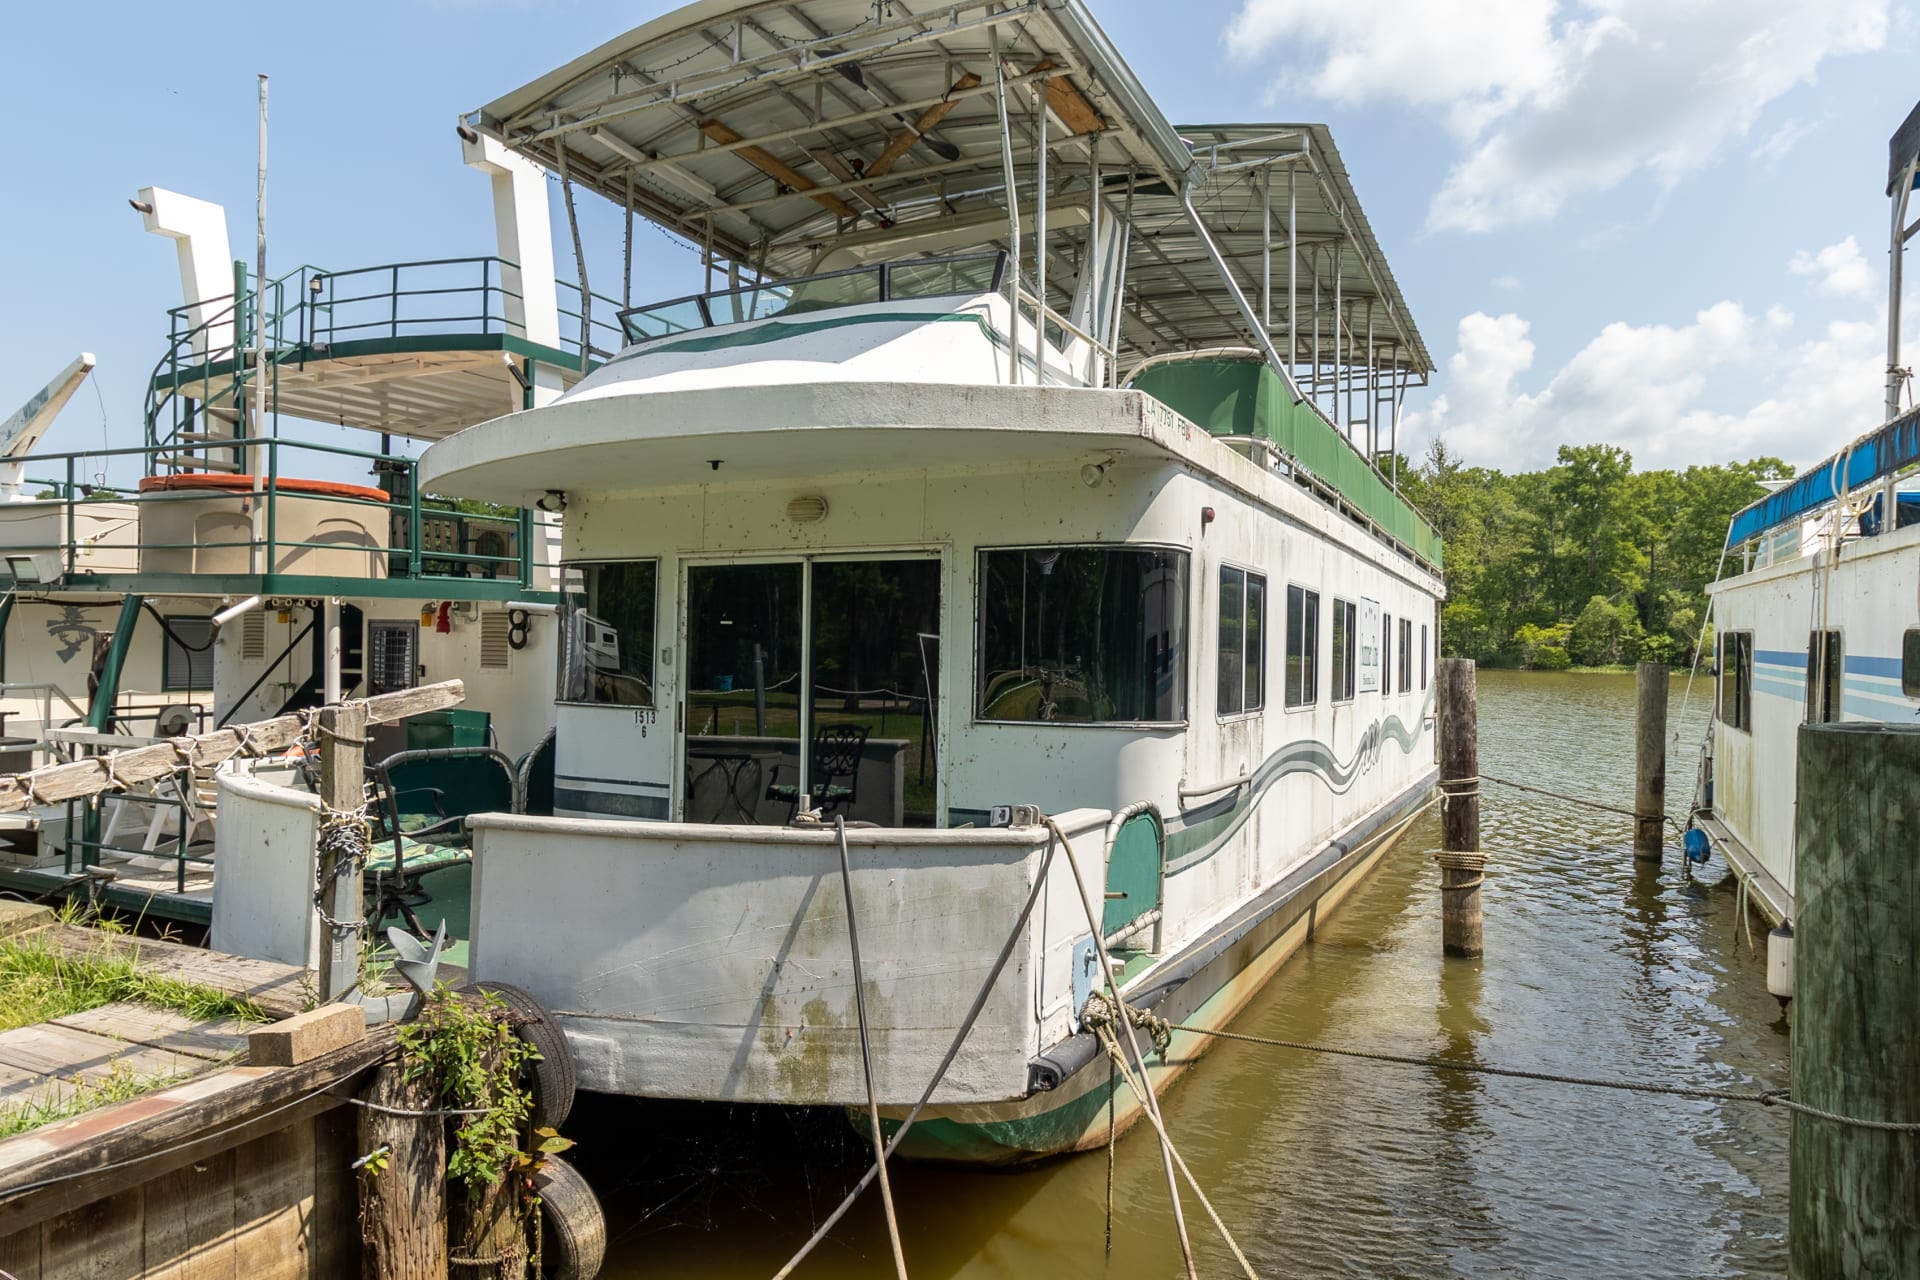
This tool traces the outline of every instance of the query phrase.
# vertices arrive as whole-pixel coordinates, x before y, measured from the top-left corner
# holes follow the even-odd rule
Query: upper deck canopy
[[[1065,304],[1087,259],[1092,189],[1131,226],[1120,356],[1126,363],[1157,353],[1251,343],[1251,329],[1185,212],[1186,193],[1277,348],[1296,364],[1309,360],[1319,315],[1326,359],[1421,380],[1433,366],[1323,125],[1214,125],[1176,129],[1161,113],[1079,0],[888,0],[797,0],[788,4],[703,0],[646,24],[464,117],[527,157],[706,247],[719,259],[774,278],[1006,242],[1008,228],[998,79],[1008,82],[1008,150],[1024,226],[1033,227],[1040,121],[1033,104],[1045,103],[1049,304]],[[1294,302],[1289,351],[1288,233],[1292,231]]]

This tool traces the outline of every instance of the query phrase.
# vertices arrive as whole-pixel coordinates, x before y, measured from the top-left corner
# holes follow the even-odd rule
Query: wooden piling
[[[394,1114],[369,1108],[360,1111],[358,1146],[363,1155],[384,1151],[363,1166],[359,1180],[363,1280],[445,1280],[448,1275],[448,1218],[446,1200],[446,1121],[438,1115]],[[370,1104],[403,1112],[430,1111],[436,1106],[432,1084],[425,1080],[406,1081],[402,1062],[390,1062],[380,1067],[362,1099]]]
[[[1833,723],[1800,726],[1798,746],[1794,892],[1796,944],[1791,1096],[1798,1103],[1848,1117],[1896,1123],[1920,1122],[1920,935],[1920,815],[1914,789],[1920,774],[1920,725]],[[1862,1276],[1920,1276],[1920,1134],[1872,1129],[1794,1112],[1790,1140],[1790,1275],[1796,1280]]]
[[[1664,663],[1640,662],[1636,669],[1636,758],[1634,859],[1656,863],[1662,860],[1665,842],[1666,727],[1670,672]]]
[[[1442,850],[1437,856],[1441,879],[1443,950],[1448,956],[1477,957],[1483,954],[1481,891],[1485,861],[1480,845],[1479,769],[1477,759],[1477,683],[1475,663],[1470,659],[1444,658],[1436,667],[1436,697],[1442,815]]]
[[[365,703],[354,702],[321,708],[315,721],[320,757],[320,796],[327,814],[357,812],[365,802],[365,744],[368,719]],[[337,998],[358,980],[361,933],[329,929],[323,925],[319,962],[318,988],[323,1002]],[[317,883],[335,886],[326,911],[336,921],[358,920],[363,912],[362,876],[358,867],[336,879],[333,850],[323,847]]]

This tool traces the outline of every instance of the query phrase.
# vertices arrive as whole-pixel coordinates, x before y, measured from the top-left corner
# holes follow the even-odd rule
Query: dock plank
[[[314,1252],[315,1140],[312,1122],[297,1123],[252,1140],[234,1150],[233,1235],[238,1273],[243,1276],[265,1275],[279,1269],[284,1274],[305,1275]]]
[[[47,944],[69,955],[133,954],[147,972],[192,983],[233,996],[251,999],[273,1017],[286,1017],[304,1010],[311,1002],[311,981],[303,967],[230,955],[162,940],[140,938],[68,925],[56,925],[40,931]]]
[[[159,1176],[144,1186],[144,1280],[241,1280],[234,1241],[235,1153],[228,1149]]]
[[[204,1070],[210,1065],[206,1058],[169,1049],[154,1048],[53,1024],[42,1024],[0,1033],[0,1063],[64,1079],[82,1078],[105,1081],[117,1072],[131,1072],[141,1077],[170,1079]]]
[[[142,1236],[143,1216],[143,1193],[137,1187],[73,1209],[47,1222],[43,1229],[41,1265],[43,1276],[72,1280],[117,1280],[140,1275],[143,1265]]]
[[[201,1021],[182,1013],[131,1002],[120,1002],[51,1020],[50,1024],[216,1061],[245,1053],[249,1024],[232,1019]]]

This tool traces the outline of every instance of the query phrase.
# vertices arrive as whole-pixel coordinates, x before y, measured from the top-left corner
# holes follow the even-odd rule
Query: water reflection
[[[1785,1274],[1786,1126],[1780,1114],[1226,1044],[1218,1045],[1165,1101],[1165,1115],[1185,1157],[1264,1276],[1771,1277]],[[1737,936],[1732,892],[1717,861],[1688,879],[1676,848],[1653,874],[1634,868],[1630,820],[1490,786],[1483,807],[1483,845],[1489,853],[1484,961],[1440,956],[1435,819],[1427,818],[1235,1024],[1257,1034],[1562,1071],[1731,1087],[1785,1082],[1787,1030],[1764,986],[1764,959]],[[595,1101],[576,1112],[584,1162],[604,1194],[615,1244],[607,1275],[768,1277],[862,1170],[859,1136],[837,1115]],[[915,1277],[1167,1277],[1181,1272],[1157,1150],[1145,1128],[1121,1141],[1117,1157],[1113,1257],[1102,1256],[1105,1160],[1097,1154],[1011,1174],[904,1166],[893,1180]],[[1633,764],[1631,678],[1480,673],[1482,770],[1579,795],[1629,803]],[[800,1275],[890,1276],[886,1231],[870,1194]],[[1191,1201],[1187,1211],[1204,1277],[1235,1274],[1233,1261]],[[1678,680],[1670,718],[1689,761],[1705,726],[1703,685],[1683,715]],[[1668,788],[1677,817],[1687,796],[1678,758]]]

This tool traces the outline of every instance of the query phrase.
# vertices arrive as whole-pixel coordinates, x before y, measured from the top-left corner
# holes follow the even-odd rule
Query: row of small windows
[[[1397,620],[1397,650],[1395,646],[1396,618],[1381,614],[1378,649],[1373,645],[1371,628],[1364,624],[1358,603],[1337,598],[1332,600],[1329,699],[1336,704],[1353,700],[1358,692],[1393,693],[1396,674],[1400,694],[1414,689],[1415,654],[1414,623],[1405,617]],[[1284,704],[1289,710],[1316,706],[1320,695],[1318,660],[1321,601],[1319,591],[1292,583],[1287,588],[1286,647]],[[1418,687],[1424,691],[1429,680],[1428,627],[1423,623],[1418,630]],[[1391,658],[1398,652],[1397,669]],[[1223,702],[1220,714],[1229,714]]]

